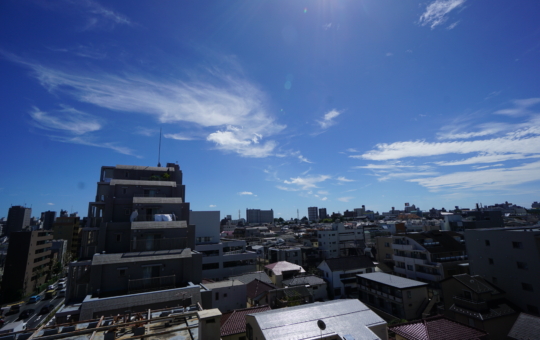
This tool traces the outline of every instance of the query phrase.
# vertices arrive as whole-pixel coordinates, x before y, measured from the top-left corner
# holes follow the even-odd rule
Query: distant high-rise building
[[[46,230],[52,230],[53,226],[56,216],[56,212],[54,211],[47,211],[41,213],[41,219],[43,223],[43,229]]]
[[[78,256],[81,233],[80,217],[78,217],[76,213],[75,213],[70,216],[62,216],[57,218],[53,225],[53,229],[54,231],[53,236],[55,240],[61,240],[59,239],[67,240],[67,251],[70,252],[73,257],[74,258]]]
[[[318,212],[318,208],[316,207],[308,207],[308,217],[309,221],[318,221],[319,217]]]
[[[31,208],[27,208],[22,206],[13,206],[9,208],[8,216],[8,220],[4,231],[4,235],[9,236],[11,232],[21,231],[24,228],[30,225],[31,212]]]
[[[268,210],[254,209],[246,209],[246,216],[247,222],[248,224],[255,223],[273,223],[274,216],[273,211],[272,209]]]
[[[320,219],[324,219],[328,217],[326,208],[319,208],[319,217]]]

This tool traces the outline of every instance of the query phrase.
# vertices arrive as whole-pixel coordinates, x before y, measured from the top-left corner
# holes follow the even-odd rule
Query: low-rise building
[[[272,281],[272,283],[278,287],[282,287],[282,281],[292,278],[297,275],[306,272],[301,266],[285,261],[279,261],[281,262],[272,263],[266,266],[265,267],[265,271],[268,275]]]
[[[247,290],[247,285],[237,280],[226,280],[224,281],[200,284],[204,289],[201,293],[202,305],[204,309],[218,308],[223,313],[225,313],[237,309],[246,308]]]
[[[448,319],[442,316],[437,316],[389,327],[389,332],[395,335],[396,340],[415,340],[419,339],[419,334],[422,334],[422,339],[438,340],[454,339],[467,340],[488,340],[489,336],[486,332],[475,328],[464,325]]]
[[[357,275],[359,296],[360,300],[369,306],[372,306],[399,319],[414,320],[422,317],[422,315],[429,302],[427,288],[427,283],[420,282],[389,274],[380,272],[375,273],[361,274]]]
[[[365,256],[357,256],[355,257],[325,259],[319,264],[318,268],[322,273],[322,277],[328,282],[330,295],[329,297],[334,299],[352,296],[356,296],[357,288],[356,274],[370,273],[375,271],[375,265],[369,257]]]
[[[338,300],[309,304],[246,315],[246,334],[247,340],[293,339],[322,339],[326,340],[335,339],[368,339],[373,340],[377,339],[388,340],[387,323],[357,299],[350,299],[346,300]]]
[[[263,306],[259,306],[235,310],[229,313],[223,315],[221,319],[221,340],[246,340],[246,315],[258,313],[270,310],[272,309],[267,305]]]
[[[301,275],[303,276],[298,276],[291,279],[285,280],[282,283],[284,287],[305,286],[310,292],[312,294],[315,301],[323,301],[327,300],[328,296],[327,289],[327,283],[321,278],[317,276],[313,275]]]

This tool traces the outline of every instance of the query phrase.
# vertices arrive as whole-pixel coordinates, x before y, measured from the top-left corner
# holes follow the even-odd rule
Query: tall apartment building
[[[26,231],[12,232],[10,238],[8,250],[4,269],[4,273],[1,291],[3,302],[9,302],[17,300],[29,295],[33,292],[41,285],[46,282],[47,276],[50,271],[50,264],[52,233],[48,231],[39,230],[41,231]]]
[[[78,254],[80,239],[81,235],[81,228],[80,217],[75,213],[68,216],[61,216],[56,219],[53,225],[53,236],[55,240],[67,240],[67,249],[71,254],[71,258],[77,258]]]
[[[41,218],[43,225],[43,229],[46,230],[51,230],[53,229],[53,225],[55,221],[56,217],[56,211],[47,211],[41,213]]]
[[[9,236],[11,232],[21,231],[24,228],[30,225],[31,212],[31,208],[27,208],[22,206],[11,206],[8,212],[8,218],[7,223],[3,231],[3,235]]]
[[[318,209],[317,207],[308,207],[308,220],[311,221],[315,221],[315,222],[319,220]]]
[[[318,215],[320,219],[323,219],[328,218],[327,209],[325,208],[319,208],[319,212]]]
[[[84,245],[83,255],[90,256],[89,251],[95,251],[91,259],[70,264],[66,300],[73,302],[85,301],[81,307],[81,316],[94,317],[99,309],[96,305],[106,306],[112,297],[122,296],[124,303],[130,304],[130,310],[142,310],[163,297],[160,291],[167,289],[187,288],[201,281],[201,263],[202,255],[193,250],[195,246],[195,226],[190,224],[189,203],[185,203],[185,187],[182,183],[183,176],[178,164],[168,163],[166,167],[130,166],[126,165],[102,166],[95,201],[89,203],[88,222],[83,230],[85,243],[92,243],[91,247]],[[169,301],[181,299],[182,294],[170,293]],[[137,294],[145,293],[144,299]]]
[[[471,229],[465,230],[465,238],[469,256],[470,270],[471,274],[480,276],[502,290],[506,292],[506,298],[529,314],[540,315],[540,227],[495,228],[491,229]]]
[[[363,254],[364,242],[364,234],[363,227],[359,228],[348,228],[342,223],[333,223],[331,229],[317,230],[316,232],[316,236],[318,240],[318,248],[321,253],[321,258],[325,259],[328,258],[334,258],[351,255],[349,249],[362,248],[362,252]]]
[[[272,208],[271,210],[251,209],[246,209],[246,215],[247,223],[250,224],[260,224],[267,223],[272,224],[274,219],[274,214]]]

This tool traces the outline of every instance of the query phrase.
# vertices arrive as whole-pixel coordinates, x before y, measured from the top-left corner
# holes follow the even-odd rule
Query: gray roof
[[[133,221],[135,222],[131,222],[131,229],[159,229],[180,228],[187,228],[187,222],[185,221],[139,221],[141,222]]]
[[[350,335],[356,340],[365,339],[381,339],[368,328],[369,327],[386,324],[386,322],[357,299],[351,299],[347,300],[335,300],[273,310],[250,315],[256,320],[263,334],[266,339],[302,339],[321,336],[321,331],[317,326],[317,321],[321,320],[326,324],[326,328],[322,333],[322,335],[336,333],[341,336]]]
[[[466,274],[454,275],[453,278],[457,280],[470,289],[476,293],[483,293],[490,292],[493,294],[501,293],[486,281],[481,277],[477,275],[473,276]]]
[[[222,288],[226,287],[233,286],[245,285],[246,284],[238,280],[226,280],[222,281],[216,282],[201,284],[208,289]]]
[[[238,280],[246,284],[250,283],[251,282],[256,279],[266,283],[272,284],[272,282],[268,275],[264,272],[262,271],[258,271],[260,272],[255,272],[245,273],[241,275],[228,277],[231,280]]]
[[[115,179],[111,179],[110,184],[111,185],[128,185],[151,186],[149,187],[156,186],[162,186],[177,187],[176,182],[172,181],[159,181],[139,180],[135,180]]]
[[[133,197],[133,203],[136,204],[140,203],[141,204],[179,204],[183,203],[181,197]]]
[[[283,285],[287,286],[312,285],[310,286],[325,284],[325,281],[321,278],[317,276],[313,275],[308,275],[306,276],[301,276],[286,280],[282,281]]]
[[[185,249],[138,252],[123,253],[111,254],[95,254],[92,260],[92,265],[118,264],[123,263],[146,262],[151,261],[173,259],[177,259],[191,257],[191,248],[185,248]]]
[[[406,288],[410,288],[423,286],[427,286],[428,284],[423,282],[417,281],[402,277],[380,272],[373,272],[375,273],[359,274],[356,276],[360,277],[390,286],[401,289]]]
[[[169,170],[170,171],[174,172],[176,168],[172,167],[157,167],[145,166],[125,165],[116,165],[116,169],[135,170],[139,170],[156,171],[165,172]]]
[[[365,256],[349,256],[351,257],[333,258],[326,259],[322,262],[326,262],[326,263],[332,272],[339,271],[345,271],[365,268],[374,267],[376,266],[369,257]]]
[[[514,324],[508,335],[509,338],[522,340],[537,339],[540,332],[540,317],[538,317],[524,313],[521,313]]]

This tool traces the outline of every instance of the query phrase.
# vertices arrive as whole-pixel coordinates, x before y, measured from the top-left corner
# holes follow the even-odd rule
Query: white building
[[[319,265],[318,268],[322,273],[324,278],[329,284],[330,297],[335,299],[349,296],[355,294],[357,290],[357,282],[356,275],[359,274],[370,273],[375,271],[375,265],[369,257],[365,256],[356,256],[358,257],[335,258],[323,260]]]
[[[364,238],[363,227],[357,228],[346,228],[343,223],[332,223],[331,229],[317,230],[318,248],[322,253],[322,258],[336,258],[342,256],[346,256],[346,245],[352,243],[364,246]]]

